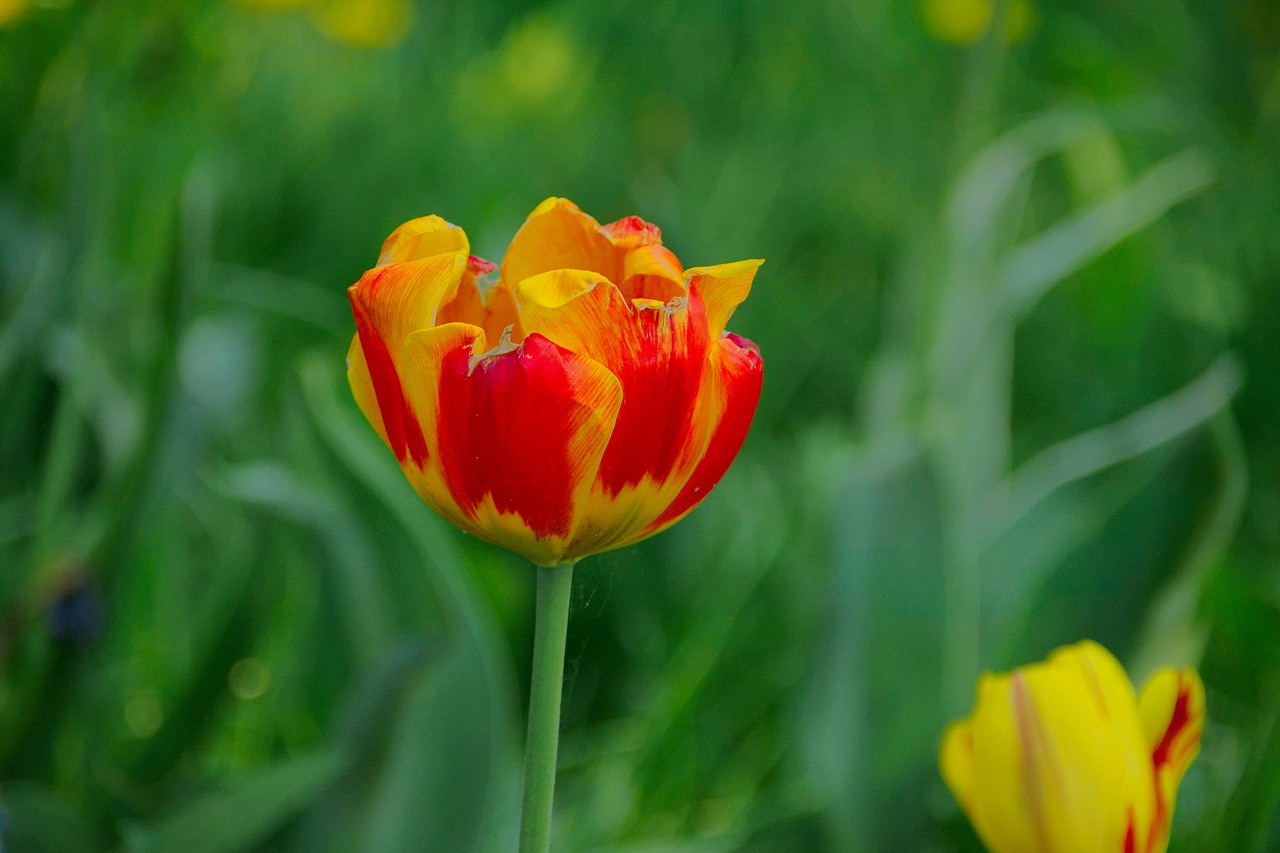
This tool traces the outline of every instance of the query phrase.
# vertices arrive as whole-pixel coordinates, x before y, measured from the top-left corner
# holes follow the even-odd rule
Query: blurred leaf
[[[14,853],[92,853],[106,849],[105,841],[93,830],[89,823],[54,791],[36,783],[15,783],[6,785],[0,800],[0,845]]]
[[[160,727],[151,733],[131,762],[131,776],[142,782],[157,782],[171,770],[217,717],[220,698],[226,694],[226,674],[233,664],[248,652],[256,638],[258,624],[254,612],[254,596],[260,588],[257,567],[247,561],[215,575],[199,614],[199,624],[195,630],[190,669],[180,674],[178,686],[166,692],[159,713]]]
[[[291,840],[291,847],[298,850],[333,849],[350,829],[361,797],[367,793],[370,777],[376,776],[385,757],[392,726],[401,713],[408,693],[429,667],[442,653],[438,643],[425,640],[409,640],[401,644],[363,679],[355,684],[345,698],[332,738],[336,746],[350,759],[344,772],[312,806]]]
[[[942,721],[938,689],[941,677],[946,582],[943,576],[943,524],[933,475],[923,455],[909,452],[888,453],[871,449],[850,470],[842,497],[835,503],[835,576],[827,614],[828,626],[814,666],[801,744],[815,792],[829,803],[835,850],[911,849],[917,845],[924,816],[907,782],[932,752]]]
[[[1122,486],[1118,492],[1106,490],[1063,497],[1033,516],[1031,512],[1070,484],[1165,445],[1205,423],[1226,406],[1241,384],[1240,368],[1234,360],[1225,356],[1189,385],[1117,421],[1063,441],[1040,452],[1011,473],[989,499],[987,510],[976,517],[989,527],[978,539],[989,542],[978,562],[983,568],[984,610],[990,623],[1000,626],[1012,618],[1014,607],[1025,601],[1072,546],[1080,545],[1120,504],[1105,501],[1107,494],[1123,497],[1133,492]]]
[[[234,853],[263,844],[275,832],[307,806],[346,766],[346,759],[336,750],[323,750],[309,755],[288,759],[241,778],[225,790],[206,794],[154,823],[134,828],[126,834],[128,850],[143,853],[180,850],[186,853]]]
[[[390,643],[394,632],[389,620],[386,594],[381,588],[374,555],[363,533],[352,521],[352,515],[335,496],[314,485],[303,485],[284,466],[277,463],[260,463],[229,469],[224,476],[226,492],[241,500],[270,508],[306,526],[325,543],[333,559],[335,596],[348,620],[347,637],[362,664],[374,663]]]
[[[1220,479],[1217,489],[1217,498],[1182,566],[1166,585],[1152,605],[1144,623],[1138,646],[1127,668],[1136,685],[1163,666],[1199,666],[1210,627],[1199,611],[1207,576],[1225,559],[1236,536],[1247,504],[1248,490],[1248,465],[1242,440],[1230,409],[1225,407],[1209,422]]]
[[[1021,316],[1054,284],[1082,267],[1125,238],[1159,218],[1171,207],[1203,190],[1214,179],[1214,170],[1203,153],[1193,149],[1166,159],[1135,180],[1132,184],[1089,209],[1072,215],[1016,249],[1008,257],[999,285],[1002,297],[1012,315]]]

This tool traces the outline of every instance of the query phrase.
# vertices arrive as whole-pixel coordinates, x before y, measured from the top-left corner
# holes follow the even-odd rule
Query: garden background
[[[4,0],[0,33],[0,825],[7,851],[513,850],[535,573],[514,556],[459,534],[422,505],[351,400],[342,362],[354,328],[344,289],[375,261],[381,240],[404,219],[435,212],[467,229],[475,252],[496,261],[523,218],[546,195],[566,195],[603,221],[642,214],[687,265],[768,259],[731,328],[761,345],[766,367],[763,399],[741,457],[706,503],[667,534],[580,565],[571,618],[554,850],[682,852],[979,850],[935,766],[943,724],[969,711],[978,672],[1038,660],[1056,645],[1091,636],[1110,647],[1138,680],[1160,664],[1197,664],[1209,691],[1202,751],[1180,790],[1173,851],[1280,850],[1280,10],[1268,0],[1018,0],[994,10],[983,0],[746,0],[742,2],[249,0]]]

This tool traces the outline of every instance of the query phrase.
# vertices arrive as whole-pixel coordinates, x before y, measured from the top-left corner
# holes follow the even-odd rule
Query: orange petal
[[[661,245],[645,245],[630,250],[625,254],[622,292],[630,298],[654,299],[664,303],[685,295],[686,291],[681,264],[674,254]]]
[[[384,241],[378,262],[379,266],[390,263],[400,263],[446,253],[460,252],[469,253],[469,242],[463,229],[435,215],[430,215],[411,220],[401,225]]]
[[[748,296],[756,273],[764,260],[752,259],[713,266],[692,268],[685,271],[684,277],[690,289],[698,287],[706,306],[709,334],[712,339],[718,338],[725,329],[734,311]]]
[[[436,322],[441,325],[456,322],[478,326],[484,330],[488,341],[495,342],[499,340],[508,326],[513,327],[512,339],[518,343],[524,336],[520,326],[516,305],[510,290],[501,282],[492,282],[492,273],[498,268],[489,262],[474,256],[470,256],[455,297],[438,311]]]
[[[512,240],[502,264],[501,271],[503,281],[513,287],[526,278],[556,269],[575,269],[592,271],[613,282],[622,282],[624,253],[601,230],[599,223],[566,199],[549,197],[534,210]]]

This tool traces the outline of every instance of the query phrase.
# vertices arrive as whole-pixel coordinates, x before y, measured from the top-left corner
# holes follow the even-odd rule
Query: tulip
[[[1164,853],[1178,785],[1197,752],[1204,714],[1204,689],[1194,669],[1162,669],[1150,678],[1139,697],[1118,661],[1100,645],[1087,641],[1056,650],[1046,661],[1002,674],[984,674],[979,681],[975,709],[968,719],[953,722],[944,735],[940,753],[941,774],[989,850],[1000,853]]]
[[[473,255],[463,230],[433,215],[406,222],[384,242],[378,264],[349,289],[357,332],[348,354],[348,377],[357,403],[425,502],[462,529],[528,557],[539,568],[520,840],[520,853],[549,851],[563,665],[573,566],[581,557],[634,543],[675,523],[704,499],[726,471],[744,441],[761,391],[762,361],[756,345],[725,330],[734,309],[747,297],[760,260],[686,269],[661,242],[660,229],[634,216],[603,226],[565,199],[550,198],[537,207],[516,234],[499,267]]]
[[[433,215],[405,223],[385,241],[379,263],[348,290],[358,329],[348,355],[350,385],[363,412],[398,459],[411,483],[426,502],[460,528],[548,567],[633,543],[671,526],[705,498],[730,465],[745,437],[761,390],[762,362],[756,345],[724,330],[732,312],[748,295],[759,260],[684,270],[655,227],[634,216],[603,226],[567,200],[552,198],[536,208],[513,239],[500,269],[472,255],[464,231]]]

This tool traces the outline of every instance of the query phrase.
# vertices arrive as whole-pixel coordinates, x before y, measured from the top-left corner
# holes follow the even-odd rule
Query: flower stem
[[[558,741],[565,649],[574,562],[538,569],[536,617],[524,776],[524,784],[519,853],[546,853],[550,848],[550,833]]]

